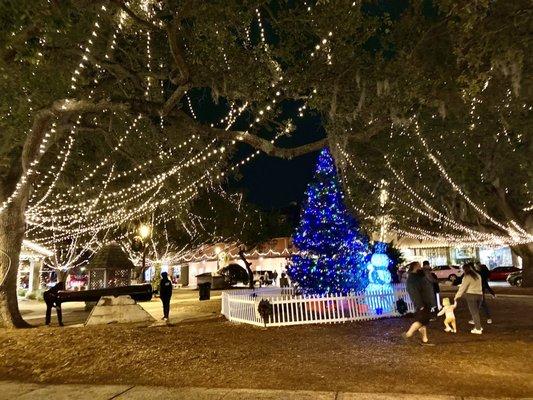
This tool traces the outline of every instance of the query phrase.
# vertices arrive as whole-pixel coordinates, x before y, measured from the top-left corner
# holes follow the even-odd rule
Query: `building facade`
[[[508,246],[498,247],[468,247],[454,246],[444,243],[417,240],[405,237],[394,237],[387,240],[394,240],[395,245],[401,250],[407,262],[428,260],[432,266],[445,265],[460,265],[469,261],[479,261],[485,264],[491,269],[501,266],[507,266],[514,265],[521,268],[521,260],[513,255]],[[216,275],[218,271],[230,264],[237,264],[245,268],[244,262],[239,257],[239,247],[235,244],[220,243],[215,245],[202,246],[182,258],[174,266],[165,266],[161,269],[169,272],[169,276],[176,278],[175,282],[185,286],[195,288],[197,284],[198,275],[209,273]],[[262,244],[250,252],[245,252],[247,260],[252,263],[251,267],[254,272],[269,271],[277,273],[278,277],[284,272],[289,259],[297,250],[294,246],[290,237],[279,237]]]
[[[42,288],[42,275],[45,269],[44,266],[44,259],[53,255],[52,251],[31,241],[24,240],[22,246],[19,258],[18,279],[18,295],[27,296],[31,294],[36,295]]]
[[[422,241],[410,238],[402,237],[404,238],[395,238],[396,245],[401,249],[406,261],[421,261],[428,260],[432,266],[443,265],[461,265],[469,261],[478,261],[486,265],[491,269],[502,266],[512,266],[521,267],[521,258],[513,255],[509,246],[492,247],[458,246],[454,246],[449,244],[429,241]]]
[[[180,274],[180,282],[182,286],[197,287],[197,276],[206,273],[210,273],[214,275],[221,269],[230,264],[237,264],[245,268],[244,262],[239,258],[239,246],[235,244],[227,244],[222,243],[214,245],[203,246],[188,255],[181,258],[179,262]],[[253,250],[245,253],[247,261],[252,263],[251,269],[255,272],[267,271],[276,272],[279,277],[284,271],[289,258],[296,250],[293,245],[290,237],[275,238],[258,246]]]

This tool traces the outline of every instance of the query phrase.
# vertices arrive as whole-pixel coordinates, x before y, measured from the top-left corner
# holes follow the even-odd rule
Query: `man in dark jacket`
[[[492,319],[490,311],[486,299],[486,293],[490,293],[494,299],[497,295],[495,293],[488,283],[489,279],[489,274],[490,272],[488,268],[485,264],[479,264],[475,267],[477,271],[481,277],[482,281],[482,285],[483,295],[482,302],[480,308],[484,310],[484,312],[487,318],[487,323],[490,324],[492,323]]]
[[[172,282],[168,278],[168,272],[162,272],[161,275],[162,279],[160,281],[159,288],[159,292],[161,300],[163,304],[163,314],[164,312],[163,320],[168,321],[169,316],[170,300],[172,296],[172,289],[173,291]]]
[[[432,293],[431,298],[432,302],[431,307],[431,311],[435,314],[439,306],[439,302],[438,295],[440,292],[437,276],[432,272],[429,261],[423,261],[422,267],[425,276],[431,285],[431,289]]]
[[[61,304],[58,300],[58,294],[59,290],[65,290],[64,282],[58,282],[52,287],[43,293],[43,298],[47,306],[45,318],[45,324],[49,326],[51,321],[51,311],[54,306],[56,309],[59,326],[64,326],[62,319],[62,315]]]
[[[431,308],[435,300],[432,286],[430,282],[426,279],[425,274],[419,262],[414,262],[409,265],[409,273],[406,284],[407,291],[415,307],[415,322],[412,324],[407,332],[402,335],[406,338],[410,338],[417,331],[420,333],[423,344],[427,344],[428,341],[426,325],[428,324],[431,317]]]

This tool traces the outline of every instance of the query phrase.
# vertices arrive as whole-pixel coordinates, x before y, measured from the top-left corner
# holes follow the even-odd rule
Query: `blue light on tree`
[[[343,200],[343,196],[334,161],[328,149],[323,149],[319,156],[313,181],[309,184],[306,194],[306,199],[299,224],[293,237],[293,242],[299,250],[299,254],[293,256],[287,270],[289,277],[307,294],[342,293],[364,290],[368,282],[365,259],[368,252],[368,242],[365,235],[360,232],[357,221],[348,213]]]

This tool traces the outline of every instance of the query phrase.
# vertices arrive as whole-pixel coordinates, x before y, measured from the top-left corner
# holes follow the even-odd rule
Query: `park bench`
[[[150,301],[153,293],[151,284],[141,284],[139,285],[134,285],[110,288],[73,291],[61,290],[59,291],[57,300],[59,303],[72,302],[84,302],[88,303],[93,302],[98,302],[101,297],[106,296],[114,296],[129,295],[134,301]]]

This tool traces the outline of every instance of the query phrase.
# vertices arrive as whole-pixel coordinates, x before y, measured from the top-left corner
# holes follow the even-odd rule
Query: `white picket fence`
[[[265,326],[264,322],[258,311],[259,302],[264,298],[268,299],[272,307],[272,314],[267,321],[266,326],[279,326],[322,323],[337,323],[400,316],[396,308],[396,302],[400,299],[404,300],[408,308],[408,312],[413,312],[414,307],[407,293],[405,284],[392,284],[389,290],[370,291],[358,293],[308,296],[295,295],[292,288],[261,288],[254,290],[236,290],[222,293],[222,314],[230,321],[246,323],[259,326]]]

